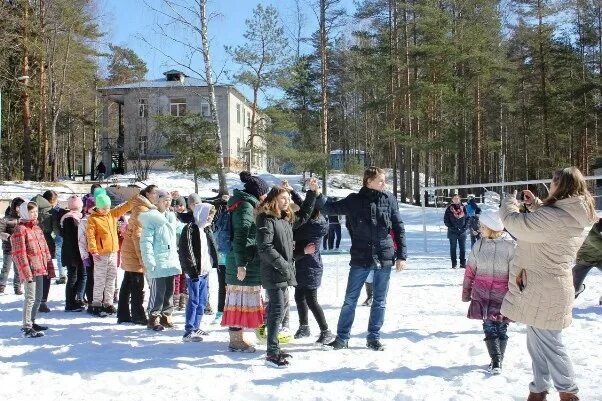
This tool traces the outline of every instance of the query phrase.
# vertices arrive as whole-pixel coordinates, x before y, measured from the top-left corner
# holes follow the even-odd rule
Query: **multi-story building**
[[[210,118],[209,95],[208,89],[202,80],[190,77],[179,71],[172,70],[164,73],[165,78],[99,88],[102,98],[102,159],[109,173],[129,170],[128,162],[144,160],[153,160],[153,169],[168,169],[166,163],[172,156],[164,147],[165,139],[162,133],[156,131],[155,115],[166,115],[181,116],[187,113],[194,113]],[[250,163],[252,170],[267,170],[266,143],[260,135],[253,138],[253,152],[250,151],[252,104],[232,85],[215,85],[215,93],[222,137],[222,144],[225,166],[231,171],[239,171],[248,167],[250,154],[254,156]],[[267,123],[267,117],[259,112],[256,120],[260,126]],[[117,123],[110,124],[111,116],[117,116]],[[116,105],[116,113],[111,113],[109,108]]]

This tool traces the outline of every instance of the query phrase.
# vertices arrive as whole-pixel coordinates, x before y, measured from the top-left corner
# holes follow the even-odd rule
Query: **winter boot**
[[[284,368],[288,367],[290,363],[289,362],[282,354],[276,354],[274,355],[268,355],[265,360],[266,365],[270,367],[279,368]]]
[[[371,306],[373,298],[373,284],[371,283],[365,283],[367,297],[365,301],[363,302],[362,306]]]
[[[178,311],[179,309],[180,311],[185,309],[189,298],[188,294],[183,293],[181,294],[180,295],[178,307]]]
[[[20,285],[15,285],[14,287],[14,291],[15,295],[23,295],[23,291]]]
[[[160,323],[160,316],[154,316],[152,315],[148,317],[147,329],[156,331],[160,331],[164,330],[164,328]]]
[[[559,392],[560,400],[561,401],[578,401],[580,400],[576,393]]]
[[[103,304],[102,309],[105,313],[110,314],[116,314],[117,312],[117,310],[114,305],[110,304]]]
[[[173,323],[171,315],[162,314],[160,317],[160,324],[165,327],[168,328],[174,328],[175,326]]]
[[[180,310],[179,307],[179,305],[181,294],[174,294],[173,297],[173,303],[174,307],[176,310]]]
[[[108,316],[108,314],[103,310],[101,306],[89,306],[88,309],[88,313],[89,313],[95,316],[103,318]]]
[[[43,313],[47,313],[51,311],[50,310],[46,302],[42,302],[39,307],[38,311]]]
[[[348,343],[338,339],[339,338],[335,338],[332,342],[324,344],[323,349],[328,350],[338,350],[348,348]]]
[[[309,326],[307,325],[300,325],[299,329],[297,331],[294,335],[294,338],[297,339],[305,337],[309,337],[311,335]]]
[[[233,352],[238,352],[251,353],[255,352],[255,348],[245,340],[243,334],[243,329],[237,330],[230,330],[229,333],[230,339],[229,346],[229,350]]]
[[[505,339],[499,339],[500,348],[501,362],[503,362],[506,348],[508,340],[508,338],[503,338]]]
[[[55,284],[59,285],[61,284],[65,284],[66,282],[66,277],[62,276],[60,277],[55,280]]]
[[[30,338],[36,338],[44,336],[44,334],[43,332],[39,332],[35,330],[32,328],[22,328],[23,336],[23,337]]]
[[[527,399],[527,401],[546,401],[547,399],[546,397],[548,393],[549,392],[545,391],[543,392],[538,393],[530,392],[530,393]]]
[[[378,340],[367,340],[366,346],[370,349],[376,351],[384,351],[385,349],[384,345]]]
[[[495,375],[500,374],[502,370],[502,360],[500,346],[500,342],[499,338],[490,338],[485,340],[489,355],[491,358],[491,363],[489,367],[491,373]]]
[[[326,330],[321,331],[320,335],[316,342],[317,344],[321,344],[324,345],[329,343],[333,341],[334,340],[334,336],[330,330],[326,329]]]

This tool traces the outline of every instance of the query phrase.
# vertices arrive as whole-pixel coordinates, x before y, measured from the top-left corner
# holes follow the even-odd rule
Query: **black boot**
[[[500,348],[501,362],[503,362],[504,357],[507,344],[508,340],[507,336],[506,338],[502,339],[499,339]]]
[[[373,284],[371,283],[365,283],[367,298],[362,305],[365,306],[371,306],[373,298]]]
[[[490,372],[495,375],[501,373],[502,369],[502,360],[500,346],[500,340],[497,338],[484,339],[490,356],[491,357]]]
[[[307,325],[300,325],[299,329],[297,331],[294,335],[294,338],[297,339],[305,337],[309,337],[311,335],[309,326]]]

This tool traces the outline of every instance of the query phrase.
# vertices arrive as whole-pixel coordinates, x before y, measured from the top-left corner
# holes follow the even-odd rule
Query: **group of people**
[[[347,348],[359,296],[366,281],[371,280],[371,301],[366,346],[375,351],[385,350],[380,338],[391,271],[405,269],[407,252],[404,228],[396,198],[385,190],[385,171],[374,167],[366,169],[361,190],[337,201],[321,194],[317,180],[311,177],[304,199],[286,181],[271,187],[261,178],[244,171],[240,176],[244,189],[235,189],[232,196],[203,201],[194,193],[185,199],[151,185],[114,209],[104,188],[94,188],[82,201],[76,194],[68,199],[68,209],[55,213],[62,242],[62,262],[67,268],[66,311],[78,311],[87,303],[90,312],[100,317],[117,312],[118,323],[144,324],[156,332],[174,326],[171,317],[174,308],[185,298],[186,320],[182,341],[200,342],[207,333],[199,328],[208,300],[208,272],[215,268],[219,276],[218,316],[222,326],[228,327],[230,351],[252,352],[256,350],[244,335],[244,329],[251,329],[267,340],[266,364],[276,367],[288,367],[291,355],[281,348],[279,332],[289,323],[289,288],[294,286],[299,322],[295,338],[310,337],[308,315],[311,310],[321,330],[316,342],[333,351]],[[541,200],[526,190],[520,202],[516,193],[507,196],[499,210],[474,208],[471,214],[456,195],[444,215],[450,243],[454,243],[451,266],[456,268],[455,243],[463,243],[470,218],[476,218],[474,245],[467,261],[460,247],[460,266],[465,268],[462,300],[470,303],[467,317],[482,320],[492,373],[500,373],[508,340],[507,329],[510,322],[527,324],[527,345],[533,364],[533,376],[528,401],[544,400],[552,384],[557,388],[563,401],[578,400],[573,368],[560,334],[570,323],[576,285],[581,289],[585,272],[600,264],[600,222],[594,226],[580,250],[575,274],[572,267],[587,228],[597,221],[593,199],[579,170],[573,167],[555,172],[547,198]],[[39,219],[47,205],[56,209],[56,194],[48,191],[36,201],[14,200],[0,226],[5,259],[3,278],[12,259],[25,286],[23,332],[26,337],[39,337],[46,328],[35,323],[36,315],[46,300],[49,280],[54,274],[52,242],[44,219]],[[349,277],[335,335],[330,330],[317,296],[323,273],[320,246],[330,227],[324,216],[345,216],[351,240]],[[117,310],[114,305],[118,264],[126,271],[119,290]],[[147,308],[143,308],[145,287],[151,289]],[[21,284],[15,281],[15,292]]]
[[[507,331],[510,321],[527,325],[527,348],[532,361],[533,376],[527,401],[545,401],[549,390],[553,385],[558,390],[561,401],[579,401],[573,365],[562,340],[562,330],[571,325],[573,300],[584,287],[583,281],[588,271],[594,266],[602,267],[602,238],[600,234],[601,221],[596,214],[594,200],[580,171],[573,166],[554,172],[547,198],[541,200],[528,190],[522,191],[522,201],[517,199],[517,192],[507,196],[499,210],[484,210],[479,213],[481,238],[474,244],[465,267],[462,300],[469,303],[468,318],[482,320],[486,346],[491,359],[490,367],[492,374],[500,373],[508,340]],[[458,217],[460,206],[458,196],[450,207],[452,216]],[[446,210],[446,223],[451,220],[449,239],[455,236],[453,218],[449,219]],[[590,233],[584,241],[585,233],[593,223]]]

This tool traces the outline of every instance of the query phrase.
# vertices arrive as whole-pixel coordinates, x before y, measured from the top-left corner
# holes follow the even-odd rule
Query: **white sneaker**
[[[183,342],[202,342],[203,340],[203,338],[195,332],[187,332],[189,333],[185,333],[182,339]]]

